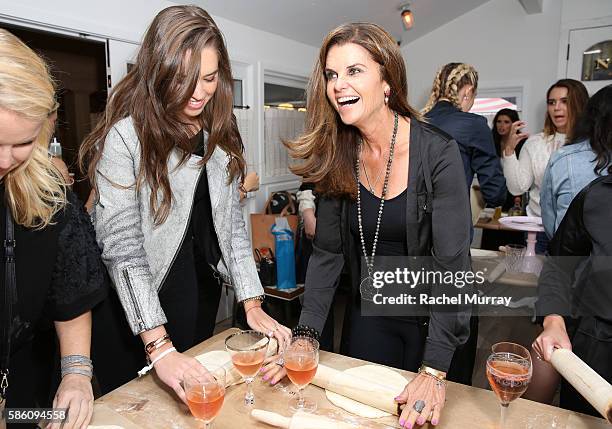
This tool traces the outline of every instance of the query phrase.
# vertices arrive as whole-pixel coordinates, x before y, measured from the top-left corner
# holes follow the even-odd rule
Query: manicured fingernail
[[[406,428],[408,429],[412,429],[413,426],[412,423],[409,422],[406,424]]]
[[[419,425],[423,425],[424,423],[424,419],[423,417],[419,417],[417,420],[417,424]]]
[[[272,386],[276,384],[276,381],[272,381],[271,380],[270,385],[272,385]]]
[[[399,401],[400,400],[400,396],[398,396],[394,398],[395,401]]]
[[[431,423],[434,425],[437,425],[438,424],[438,420],[437,419],[433,419]]]
[[[268,368],[262,367],[260,370],[261,373],[265,373],[267,369]]]
[[[399,422],[400,426],[404,426],[405,421],[404,419],[400,419]]]
[[[263,376],[263,380],[267,381],[269,378],[267,375],[265,376]]]

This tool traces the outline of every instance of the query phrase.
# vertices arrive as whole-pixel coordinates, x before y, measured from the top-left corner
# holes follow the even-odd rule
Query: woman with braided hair
[[[505,181],[490,130],[484,117],[468,113],[474,102],[478,84],[478,73],[472,66],[464,63],[448,63],[439,70],[434,80],[429,100],[422,112],[431,123],[450,135],[458,143],[464,167],[467,189],[471,186],[474,174],[477,175],[482,195],[487,206],[494,207],[504,204],[506,196],[506,188]]]
[[[540,190],[550,155],[566,143],[566,135],[571,137],[575,122],[584,110],[589,97],[586,89],[581,82],[571,79],[561,79],[551,86],[546,93],[547,113],[543,131],[530,137],[525,143],[521,151],[520,159],[515,153],[515,149],[524,134],[516,132],[526,124],[521,121],[513,123],[509,135],[516,137],[507,143],[504,149],[501,162],[510,192],[515,195],[529,191],[529,202],[526,208],[527,215],[538,217],[542,216],[540,204]],[[536,252],[541,254],[545,253],[548,243],[546,233],[542,232],[537,235]]]

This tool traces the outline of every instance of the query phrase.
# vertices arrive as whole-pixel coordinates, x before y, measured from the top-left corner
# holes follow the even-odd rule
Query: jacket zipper
[[[137,320],[139,324],[141,330],[145,330],[145,326],[142,315],[142,311],[138,302],[136,299],[132,286],[132,283],[130,279],[128,270],[124,269],[122,272],[125,280],[127,284],[127,288],[132,300],[134,304],[134,309],[136,313]]]
[[[203,174],[204,168],[201,168],[198,175],[190,200],[191,201],[189,214],[187,223],[185,225],[179,245],[177,248],[169,266],[161,281],[159,286],[158,293],[160,293],[162,289],[166,279],[172,267],[181,248],[191,221],[194,203],[194,198],[197,187],[202,174]]]

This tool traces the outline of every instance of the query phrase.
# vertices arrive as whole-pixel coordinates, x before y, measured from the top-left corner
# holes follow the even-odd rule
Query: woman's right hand
[[[174,390],[178,397],[186,404],[186,396],[182,385],[183,375],[187,372],[204,375],[208,374],[206,368],[196,359],[185,355],[176,351],[173,351],[155,363],[154,367],[157,375],[164,383]],[[163,348],[151,354],[150,358],[153,360],[163,352],[167,348]]]
[[[307,238],[311,240],[314,239],[315,234],[316,230],[316,218],[315,214],[314,209],[309,208],[304,210],[302,214],[303,218],[304,226],[304,231]]]
[[[550,362],[554,349],[557,348],[572,349],[572,345],[567,333],[565,323],[563,317],[558,315],[550,315],[545,317],[543,325],[544,325],[544,330],[535,340],[532,345],[539,357],[543,358],[546,362]]]
[[[528,133],[522,131],[520,130],[526,126],[526,124],[524,121],[515,121],[511,126],[506,142],[504,149],[505,156],[510,156],[515,150],[518,144],[524,139],[529,137]]]
[[[273,386],[286,376],[286,372],[282,358],[281,354],[273,356],[269,357],[264,361],[264,364],[260,371],[260,375],[261,374],[264,381],[269,382]]]

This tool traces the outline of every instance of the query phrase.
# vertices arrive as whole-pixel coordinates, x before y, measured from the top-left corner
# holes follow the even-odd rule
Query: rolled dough
[[[395,397],[402,392],[409,380],[397,372],[389,368],[376,365],[365,365],[346,369],[343,373],[373,382],[388,387]],[[391,414],[373,407],[364,404],[333,392],[326,390],[326,395],[328,399],[332,404],[360,417],[373,418],[379,418],[391,416]]]

